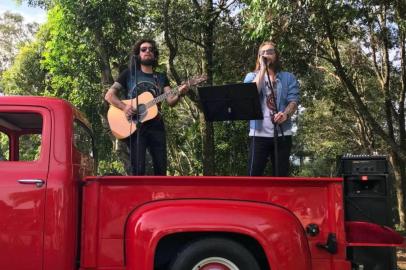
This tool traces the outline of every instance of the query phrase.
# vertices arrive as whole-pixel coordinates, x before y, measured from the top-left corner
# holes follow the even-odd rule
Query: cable
[[[254,161],[255,142],[256,126],[256,124],[257,120],[253,120],[254,122],[254,132],[252,137],[251,150],[252,148],[251,155],[251,162],[250,171],[249,175],[252,176],[253,165]]]

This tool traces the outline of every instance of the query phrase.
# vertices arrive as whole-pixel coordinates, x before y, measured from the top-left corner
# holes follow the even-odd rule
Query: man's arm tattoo
[[[112,88],[117,89],[115,90],[119,90],[123,89],[122,85],[120,83],[116,82],[115,81],[111,87]]]

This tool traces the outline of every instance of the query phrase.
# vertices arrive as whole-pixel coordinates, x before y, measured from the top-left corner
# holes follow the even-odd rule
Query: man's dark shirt
[[[145,73],[140,70],[137,70],[136,83],[137,87],[133,89],[135,77],[134,74],[131,77],[130,69],[127,68],[120,74],[116,81],[121,84],[123,88],[127,90],[127,98],[134,98],[144,92],[149,91],[155,98],[163,93],[163,87],[170,86],[169,81],[166,75],[162,73],[155,73],[151,74]]]

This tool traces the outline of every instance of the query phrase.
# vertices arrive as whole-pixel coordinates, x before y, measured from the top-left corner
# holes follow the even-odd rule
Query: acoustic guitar
[[[153,96],[149,91],[144,92],[133,99],[126,100],[122,100],[124,103],[132,106],[136,112],[131,118],[128,118],[122,110],[112,105],[110,105],[107,115],[108,122],[113,135],[118,139],[124,139],[130,136],[136,131],[137,127],[137,114],[139,114],[139,121],[142,123],[152,119],[156,117],[158,113],[157,103],[161,102],[166,99],[169,95],[178,94],[178,87],[162,94],[155,98]],[[194,77],[186,82],[189,86],[193,86],[198,84],[207,80],[207,76],[203,75]],[[137,99],[138,101],[138,110],[137,107]]]

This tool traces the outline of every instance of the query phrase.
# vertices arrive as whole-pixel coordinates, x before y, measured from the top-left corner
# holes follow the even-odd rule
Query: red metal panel
[[[348,246],[373,246],[377,247],[382,246],[405,247],[405,242],[404,237],[393,229],[389,227],[372,223],[359,221],[347,221],[345,224],[345,230],[346,228]]]
[[[43,248],[44,212],[46,203],[45,199],[50,151],[49,147],[51,132],[51,121],[50,112],[45,108],[33,106],[9,106],[9,104],[0,102],[0,112],[29,113],[37,113],[41,115],[43,120],[43,126],[41,152],[39,159],[34,161],[0,161],[0,170],[2,174],[0,184],[0,211],[1,215],[0,224],[0,269],[16,269],[21,270],[38,269],[42,269],[43,265]],[[39,188],[34,184],[28,184],[24,185],[18,182],[18,180],[43,180],[45,184]],[[16,159],[16,154],[12,155]]]
[[[320,226],[320,235],[314,237],[308,236],[309,240],[313,259],[324,259],[329,258],[330,260],[337,259],[342,259],[346,258],[346,246],[344,224],[344,211],[343,206],[342,183],[330,183],[323,192],[326,196],[321,196],[321,194],[316,195],[317,191],[315,189],[313,193],[308,193],[312,196],[317,196],[321,203],[325,205],[323,210],[324,212],[319,214],[324,216],[323,226]],[[333,256],[329,255],[324,249],[317,248],[317,243],[326,243],[327,239],[329,233],[335,233],[337,238],[338,253]],[[314,215],[307,216],[311,219]]]
[[[228,232],[246,235],[258,241],[264,249],[272,269],[279,270],[311,270],[311,262],[309,249],[303,228],[294,215],[285,209],[272,205],[248,202],[215,200],[175,200],[171,201],[162,201],[148,204],[139,208],[132,214],[127,223],[126,238],[127,269],[153,269],[154,253],[159,240],[167,235],[185,232]]]
[[[44,270],[51,270],[56,269],[67,270],[76,269],[76,267],[79,250],[79,220],[81,204],[80,197],[81,182],[79,168],[75,165],[74,154],[72,151],[73,121],[75,111],[71,105],[63,100],[53,99],[48,99],[47,104],[51,109],[54,121],[52,141],[51,144],[52,150],[51,152],[49,182],[47,189],[47,198],[46,220],[44,248],[45,252],[44,263]]]
[[[4,239],[13,239],[14,243],[6,246],[13,247],[19,250],[8,257],[8,252],[1,252],[5,260],[25,264],[21,267],[0,267],[2,269],[75,269],[78,250],[77,240],[78,241],[80,198],[79,190],[81,182],[82,169],[74,165],[72,149],[72,122],[75,117],[83,119],[79,112],[69,103],[58,98],[26,97],[0,97],[0,109],[4,111],[41,112],[45,109],[49,115],[43,118],[44,134],[40,160],[33,162],[5,162],[0,165],[2,172],[6,175],[15,175],[14,180],[10,180],[14,184],[15,178],[35,178],[48,179],[46,193],[44,188],[28,192],[28,188],[35,189],[35,185],[20,187],[13,192],[8,188],[0,188],[0,205],[4,205],[4,217],[8,210],[13,217],[15,213],[13,207],[21,207],[22,202],[24,211],[18,210],[18,217],[27,221],[19,222],[17,218],[11,219],[20,224],[14,226],[14,233],[19,235],[16,239],[12,233],[6,230],[0,232],[5,234]],[[23,248],[18,242],[29,246],[30,254],[26,255]],[[4,219],[5,226],[12,226],[14,222]],[[25,227],[33,233],[28,236],[24,234]],[[3,180],[0,185],[11,184]],[[23,195],[24,200],[14,201]],[[35,204],[30,204],[27,200],[33,200]],[[34,214],[41,217],[40,219],[33,217]],[[10,200],[10,194],[16,198]],[[44,175],[36,173],[45,171]],[[25,239],[19,242],[18,237]],[[36,263],[31,263],[31,258]]]
[[[98,258],[98,265],[102,265],[103,267],[107,267],[116,266],[123,262],[124,258],[124,243],[123,239],[100,239],[100,248],[101,248],[99,257]]]
[[[99,238],[99,210],[99,183],[95,181],[94,182],[88,183],[86,187],[83,191],[82,223],[81,232],[81,267],[86,268],[97,267],[98,244]],[[123,261],[117,264],[119,265],[123,265]]]
[[[312,269],[313,270],[350,270],[352,269],[351,264],[351,262],[344,260],[337,260],[325,259],[321,259],[319,260],[313,260]]]
[[[315,237],[307,236],[310,243],[311,254],[314,260],[328,260],[334,265],[334,261],[345,260],[345,235],[343,229],[343,213],[341,189],[341,178],[281,178],[259,177],[96,177],[90,177],[85,181],[97,181],[100,185],[98,212],[99,238],[108,239],[124,239],[124,226],[129,213],[141,205],[152,201],[184,198],[203,199],[208,198],[212,199],[239,200],[258,202],[264,202],[279,205],[292,211],[304,228],[310,223],[314,223],[319,226],[321,233]],[[315,246],[318,243],[326,243],[328,233],[336,233],[338,242],[339,252],[335,256]],[[105,256],[110,253],[104,243],[99,242],[98,250],[104,253],[99,256]],[[124,261],[117,261],[117,266],[124,265]],[[89,188],[92,184],[85,187],[85,190]]]

